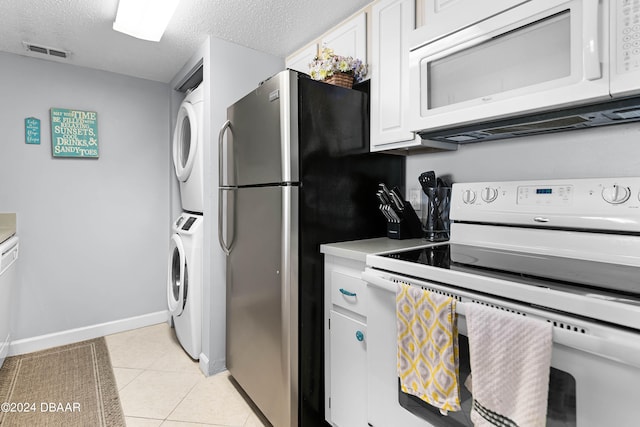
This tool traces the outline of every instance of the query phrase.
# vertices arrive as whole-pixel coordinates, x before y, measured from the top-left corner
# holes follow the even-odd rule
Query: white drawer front
[[[366,283],[360,279],[360,277],[347,274],[337,271],[332,271],[331,275],[332,291],[331,299],[333,304],[344,308],[366,317]]]

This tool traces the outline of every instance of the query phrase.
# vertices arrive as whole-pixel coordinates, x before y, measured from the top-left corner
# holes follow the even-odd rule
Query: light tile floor
[[[192,360],[181,347],[172,328],[168,324],[165,323],[107,336],[106,339],[125,417],[128,427],[196,427],[200,426],[233,427],[261,427],[269,425],[267,421],[253,409],[253,405],[237,388],[226,371],[210,377],[205,377],[199,369],[197,362]]]

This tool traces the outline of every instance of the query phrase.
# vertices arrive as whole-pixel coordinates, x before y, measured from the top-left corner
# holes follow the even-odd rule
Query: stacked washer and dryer
[[[178,340],[187,353],[194,359],[199,359],[201,351],[203,252],[204,229],[203,224],[203,182],[204,140],[203,112],[204,96],[202,84],[188,92],[179,109],[173,137],[173,164],[179,184],[182,212],[180,216],[173,222],[168,265],[168,305]]]

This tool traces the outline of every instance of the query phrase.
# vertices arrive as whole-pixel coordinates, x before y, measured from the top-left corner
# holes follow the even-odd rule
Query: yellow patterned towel
[[[396,294],[397,312],[397,344],[398,349],[397,366],[402,391],[416,396],[437,408],[444,414],[448,411],[457,411],[461,410],[458,374],[459,369],[458,354],[458,335],[455,318],[455,299],[424,290],[419,287],[400,283]]]

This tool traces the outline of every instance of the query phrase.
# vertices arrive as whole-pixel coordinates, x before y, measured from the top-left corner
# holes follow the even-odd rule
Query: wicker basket
[[[343,87],[348,88],[352,88],[354,79],[352,74],[349,74],[340,72],[336,73],[324,80],[324,82]]]

